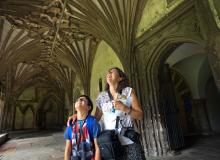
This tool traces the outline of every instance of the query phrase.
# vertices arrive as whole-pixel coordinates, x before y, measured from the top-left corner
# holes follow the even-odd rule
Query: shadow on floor
[[[193,146],[198,142],[201,137],[200,135],[190,135],[188,136],[184,136],[184,139],[185,145],[183,149],[185,149],[189,148]]]
[[[62,129],[53,129],[49,130],[24,130],[10,131],[9,134],[9,138],[18,139],[30,138],[41,137],[45,137],[52,136],[52,134],[58,132],[62,131]]]

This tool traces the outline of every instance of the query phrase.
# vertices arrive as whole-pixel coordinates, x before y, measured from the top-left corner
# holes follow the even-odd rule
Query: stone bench
[[[0,146],[5,143],[8,139],[8,133],[3,133],[5,134],[0,134]]]

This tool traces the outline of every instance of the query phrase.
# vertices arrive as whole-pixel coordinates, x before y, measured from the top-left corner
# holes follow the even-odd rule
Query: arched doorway
[[[195,43],[179,43],[177,44],[170,44],[170,49],[166,49],[166,53],[162,54],[165,56],[161,60],[160,68],[159,73],[160,87],[162,103],[162,108],[164,111],[164,117],[171,149],[177,149],[189,144],[189,142],[192,143],[192,136],[204,134],[208,134],[212,133],[211,123],[210,122],[215,120],[210,117],[211,111],[208,111],[214,106],[207,106],[208,98],[211,105],[210,99],[207,95],[205,89],[206,84],[209,78],[213,74],[210,67],[206,51],[203,46]],[[217,98],[218,92],[212,92]]]
[[[61,111],[59,107],[59,104],[53,96],[46,96],[42,101],[39,106],[37,112],[37,127],[41,129],[60,129],[58,128],[62,127],[61,115]]]
[[[174,86],[175,95],[179,114],[180,122],[182,129],[184,135],[191,133],[193,133],[195,130],[195,126],[194,121],[192,115],[192,97],[190,89],[186,82],[186,81],[182,75],[176,70],[172,68],[171,67],[171,72],[172,82]]]
[[[205,87],[206,99],[207,114],[208,116],[211,130],[215,133],[220,133],[220,124],[219,126],[220,120],[219,114],[220,112],[220,96],[218,91],[213,77],[210,77]]]
[[[16,106],[15,123],[15,129],[18,130],[27,129],[31,129],[35,128],[35,113],[34,106],[31,104],[18,104],[20,105]]]

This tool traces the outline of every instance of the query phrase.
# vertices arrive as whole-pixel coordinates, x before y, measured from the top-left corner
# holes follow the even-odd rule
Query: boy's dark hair
[[[88,102],[87,105],[90,106],[90,111],[89,109],[88,114],[92,114],[91,113],[93,109],[93,105],[92,101],[89,96],[85,95],[81,95],[77,98],[83,97],[86,98],[87,102]]]
[[[119,83],[117,88],[116,91],[121,94],[123,89],[129,86],[129,83],[127,75],[120,69],[117,67],[113,67],[109,69],[109,71],[113,69],[116,69],[119,75],[119,77],[123,78],[122,79]],[[108,91],[109,91],[109,85],[110,84],[106,83],[105,90]]]

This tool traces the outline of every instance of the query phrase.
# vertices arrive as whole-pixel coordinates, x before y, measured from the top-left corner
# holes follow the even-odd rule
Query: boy
[[[97,143],[97,137],[100,132],[100,126],[98,122],[94,117],[90,115],[92,111],[93,107],[92,101],[89,97],[85,95],[81,95],[77,100],[75,103],[75,108],[77,112],[75,121],[69,121],[66,130],[64,134],[64,138],[66,139],[66,144],[64,156],[64,160],[100,160],[100,150]]]

